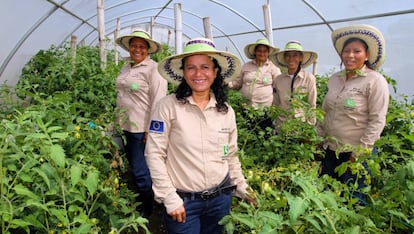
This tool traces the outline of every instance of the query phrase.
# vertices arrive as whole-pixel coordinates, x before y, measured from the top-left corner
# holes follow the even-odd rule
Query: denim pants
[[[168,234],[196,234],[200,233],[211,234],[221,234],[223,231],[223,226],[217,223],[225,216],[229,214],[231,205],[232,193],[228,192],[219,195],[213,198],[206,200],[194,198],[183,198],[184,202],[184,206],[186,211],[186,223],[180,223],[173,220],[171,216],[164,211],[164,219],[166,226]]]
[[[357,180],[357,175],[353,174],[350,170],[346,170],[343,175],[338,175],[338,173],[334,171],[336,167],[350,160],[351,152],[344,152],[339,154],[338,159],[335,151],[326,148],[325,153],[325,157],[322,159],[321,164],[322,168],[321,175],[327,174],[332,177],[345,184],[350,184],[355,183],[356,179],[358,186],[358,190],[362,189],[362,188],[366,187],[365,181],[367,176],[363,175]],[[365,195],[358,191],[355,191],[353,195],[358,198],[361,202],[365,203]],[[368,175],[371,175],[371,171],[370,171],[366,162],[364,161],[362,164]]]
[[[145,133],[132,133],[124,130],[124,134],[126,138],[126,142],[125,151],[130,167],[133,182],[139,195],[137,200],[142,203],[140,207],[141,215],[147,217],[151,214],[152,210],[153,196],[152,187],[152,183],[150,175],[149,169],[146,162],[144,153],[145,149]]]

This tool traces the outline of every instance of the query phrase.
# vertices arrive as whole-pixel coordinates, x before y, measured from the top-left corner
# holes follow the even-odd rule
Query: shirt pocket
[[[130,91],[133,92],[142,92],[148,90],[148,86],[149,86],[145,78],[145,75],[141,73],[135,73],[137,74],[132,74],[130,80],[129,78],[128,86],[130,87]]]
[[[220,133],[218,139],[218,146],[219,150],[218,153],[219,157],[223,160],[227,160],[229,155],[229,134],[227,133]]]
[[[366,96],[362,90],[357,88],[354,88],[348,91],[343,103],[345,111],[350,112],[364,112],[367,108],[367,100]]]

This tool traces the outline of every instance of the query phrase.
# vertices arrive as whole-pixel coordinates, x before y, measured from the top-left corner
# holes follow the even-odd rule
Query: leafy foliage
[[[78,47],[76,60],[70,59],[68,47],[58,48],[53,46],[47,51],[40,51],[25,67],[15,93],[10,87],[2,86],[1,96],[7,97],[1,107],[0,146],[0,213],[1,233],[117,233],[142,230],[149,232],[146,226],[148,221],[137,214],[136,209],[138,204],[135,200],[136,194],[129,189],[123,176],[126,169],[119,146],[114,141],[111,133],[116,125],[114,121],[116,111],[115,106],[116,92],[114,82],[120,67],[110,63],[104,71],[100,69],[97,47]],[[16,95],[24,99],[16,99]]]
[[[79,47],[74,61],[67,47],[58,48],[53,46],[48,50],[39,52],[25,67],[16,89],[3,85],[0,89],[1,104],[0,109],[0,233],[128,233],[142,230],[148,233],[147,220],[137,216],[135,194],[127,187],[122,153],[109,132],[117,128],[114,120],[116,112],[115,103],[116,92],[114,83],[120,67],[109,62],[106,70],[100,70],[98,51],[96,47]],[[229,91],[229,102],[236,112],[238,128],[240,157],[246,178],[255,192],[258,204],[257,208],[235,198],[230,215],[221,220],[227,233],[410,233],[414,231],[414,112],[413,101],[403,95],[397,100],[391,96],[386,126],[380,139],[376,143],[376,154],[362,156],[367,163],[372,173],[363,192],[370,198],[367,206],[360,206],[352,195],[357,187],[345,185],[327,176],[320,176],[318,159],[322,154],[319,146],[322,139],[318,136],[314,126],[290,117],[276,129],[261,127],[260,121],[266,118],[275,119],[292,116],[292,112],[273,107],[258,110],[247,106],[238,91]],[[307,116],[323,121],[323,110],[310,110],[299,95],[291,103],[305,109]],[[318,77],[318,107],[322,103],[328,79],[328,75]],[[340,170],[352,170],[360,174],[362,167],[362,159],[354,163],[345,165]],[[173,51],[164,44],[163,51],[153,58],[158,62]],[[386,76],[389,83],[395,88],[396,81]],[[169,86],[170,92],[176,87]]]
[[[411,176],[414,163],[413,156],[414,107],[407,96],[402,96],[399,101],[391,96],[386,126],[380,139],[376,143],[376,154],[363,156],[355,163],[343,165],[339,170],[344,171],[348,169],[360,175],[363,170],[362,161],[366,161],[372,173],[372,177],[367,178],[367,187],[362,191],[369,196],[369,204],[361,207],[352,193],[356,190],[356,185],[347,186],[327,176],[319,177],[319,163],[317,159],[323,155],[319,146],[322,140],[317,134],[315,127],[298,119],[290,118],[279,127],[277,134],[273,134],[272,129],[261,129],[259,122],[266,115],[275,120],[279,117],[293,116],[291,112],[275,107],[258,110],[244,105],[244,100],[237,91],[229,91],[230,103],[237,113],[240,159],[250,186],[255,190],[259,207],[255,208],[246,203],[235,200],[231,213],[220,221],[228,233],[411,233],[414,229],[413,180]],[[321,109],[309,110],[299,97],[293,97],[292,104],[307,109],[306,115],[313,116],[319,121],[323,121],[323,113]],[[321,106],[329,76],[318,77],[318,97],[317,106]],[[388,82],[395,88],[395,81],[387,77]]]

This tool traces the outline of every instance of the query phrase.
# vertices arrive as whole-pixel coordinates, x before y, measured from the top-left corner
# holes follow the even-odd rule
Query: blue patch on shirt
[[[159,133],[163,133],[164,131],[164,123],[163,121],[151,120],[150,126],[149,130],[152,132]]]

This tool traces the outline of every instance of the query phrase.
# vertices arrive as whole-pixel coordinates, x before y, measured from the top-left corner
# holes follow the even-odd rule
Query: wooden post
[[[179,3],[175,3],[174,6],[175,24],[175,44],[176,54],[182,53],[182,15],[181,4]]]
[[[313,72],[312,70],[313,75],[316,75],[317,73],[317,61],[318,60],[314,61],[313,66]]]
[[[204,17],[203,19],[203,23],[204,27],[205,37],[210,39],[211,41],[212,39],[212,31],[210,21],[210,17]]]
[[[154,21],[154,17],[151,17],[150,20],[150,25],[149,32],[152,38],[154,39],[153,36],[153,31]]]
[[[114,61],[116,65],[118,65],[119,59],[118,46],[115,42],[114,45]],[[117,18],[117,22],[116,27],[114,34],[114,41],[119,37],[120,27],[120,18]]]
[[[71,42],[70,46],[71,50],[71,59],[72,67],[72,71],[74,71],[76,59],[77,42],[77,37],[75,35],[71,35]]]
[[[269,41],[269,42],[273,47],[273,39],[272,22],[270,8],[270,4],[267,4],[263,5],[264,22],[265,24],[266,36]]]
[[[171,31],[172,30],[168,29],[168,33],[167,42],[168,47],[169,45],[171,35]]]
[[[99,39],[99,45],[100,55],[101,69],[103,69],[103,71],[106,67],[106,61],[107,61],[106,57],[105,34],[104,15],[104,0],[97,0],[97,10],[98,12],[97,17],[98,21]]]

